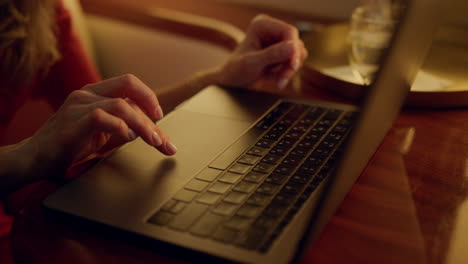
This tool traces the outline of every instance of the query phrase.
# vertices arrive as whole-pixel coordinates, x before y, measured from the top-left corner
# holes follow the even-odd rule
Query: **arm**
[[[219,78],[219,73],[217,69],[212,69],[201,72],[194,75],[187,81],[182,82],[172,87],[167,87],[157,91],[158,98],[160,98],[161,104],[163,109],[167,112],[172,111],[177,105],[186,100],[204,88],[210,85],[220,85]]]
[[[207,86],[212,85],[218,85],[228,87],[245,87],[254,89],[258,86],[262,87],[275,87],[280,90],[285,89],[294,74],[301,66],[307,56],[307,52],[302,41],[299,38],[298,31],[292,26],[284,22],[266,15],[259,15],[251,22],[245,38],[238,46],[225,64],[219,67],[202,72],[195,75],[188,81],[179,84],[173,87],[162,89],[157,91],[158,96],[161,100],[164,110],[169,111],[179,104]]]
[[[110,145],[115,146],[115,142],[123,143],[134,140],[138,135],[148,144],[156,148],[165,155],[174,155],[178,149],[170,142],[169,138],[150,118],[159,120],[163,116],[160,100],[167,109],[171,109],[203,88],[212,84],[235,87],[253,87],[255,83],[271,80],[278,89],[284,89],[294,73],[300,66],[307,55],[295,29],[286,23],[263,15],[253,20],[246,37],[226,63],[220,67],[198,74],[189,81],[169,89],[161,90],[156,98],[155,93],[137,78],[131,75],[122,76],[86,86],[79,90],[72,92],[58,110],[31,138],[15,145],[0,148],[0,199],[21,186],[38,180],[62,176],[72,163],[90,155],[101,151]]]
[[[17,144],[0,148],[0,198],[4,198],[11,192],[26,184],[43,179],[48,179],[62,176],[73,163],[101,150],[114,138],[123,143],[136,139],[138,135],[147,143],[166,155],[174,155],[177,150],[168,137],[150,118],[159,119],[163,116],[159,102],[152,90],[131,74],[119,77],[86,86],[79,90],[72,92],[58,110],[32,137]]]
[[[21,187],[35,181],[33,174],[27,172],[30,171],[36,171],[34,163],[34,159],[30,159],[31,155],[25,146],[28,140],[28,138],[19,143],[12,145],[0,147],[0,200],[4,198],[8,194]]]

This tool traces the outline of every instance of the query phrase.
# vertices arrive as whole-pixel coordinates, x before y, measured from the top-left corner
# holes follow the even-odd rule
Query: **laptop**
[[[300,260],[302,252],[307,252],[366,165],[392,124],[402,105],[430,44],[437,18],[437,0],[407,0],[390,46],[382,57],[381,65],[360,107],[347,105],[282,97],[240,89],[226,89],[211,85],[182,104],[158,123],[180,149],[174,157],[166,157],[139,139],[125,145],[78,178],[68,183],[46,198],[43,204],[49,211],[78,218],[116,231],[168,246],[180,256],[195,252],[197,257],[207,256],[211,261],[251,263],[287,263]]]

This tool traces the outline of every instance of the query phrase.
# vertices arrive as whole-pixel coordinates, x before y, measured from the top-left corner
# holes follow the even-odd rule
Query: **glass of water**
[[[350,24],[350,29],[348,37],[348,55],[351,68],[355,76],[361,81],[363,85],[369,85],[372,81],[374,75],[378,68],[381,55],[389,45],[395,26],[395,22],[390,15],[380,12],[370,6],[362,6],[355,9],[351,17]]]

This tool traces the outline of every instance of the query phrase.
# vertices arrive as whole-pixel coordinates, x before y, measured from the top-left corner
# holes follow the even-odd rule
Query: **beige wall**
[[[445,4],[446,3],[445,7],[446,9],[443,13],[445,23],[466,27],[468,28],[468,0],[444,0]]]
[[[277,8],[281,9],[300,13],[311,14],[321,16],[343,19],[347,18],[353,9],[361,0],[219,0],[217,1],[245,4],[256,5]]]

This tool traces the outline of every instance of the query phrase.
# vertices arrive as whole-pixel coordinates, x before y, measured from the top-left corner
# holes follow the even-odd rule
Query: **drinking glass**
[[[378,68],[381,55],[388,46],[394,30],[395,24],[394,20],[390,17],[377,12],[375,9],[368,6],[362,6],[355,9],[351,17],[350,24],[350,30],[348,36],[348,55],[351,68],[355,76],[365,85],[369,85],[372,81],[374,75]]]

